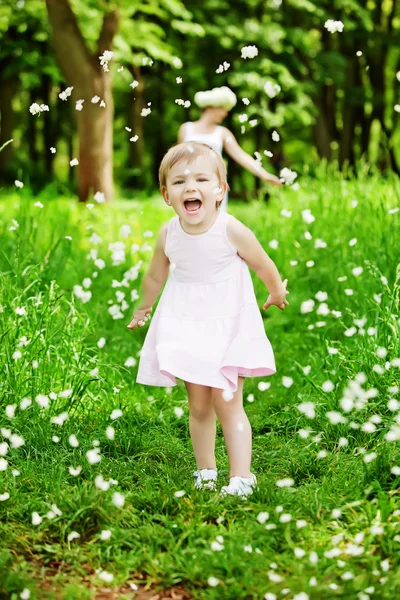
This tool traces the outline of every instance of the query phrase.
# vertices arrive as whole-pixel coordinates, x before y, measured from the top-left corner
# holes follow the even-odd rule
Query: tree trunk
[[[14,112],[12,102],[18,87],[18,78],[13,78],[2,81],[0,87],[0,126],[0,147],[9,140],[13,138],[14,122]],[[14,157],[14,148],[12,143],[9,143],[0,154],[0,175],[6,176],[9,170],[10,164]]]
[[[96,52],[91,54],[86,45],[68,0],[46,0],[49,19],[53,32],[53,42],[58,60],[69,86],[74,86],[72,100],[84,99],[83,111],[76,111],[79,136],[79,201],[86,201],[91,193],[102,192],[108,201],[113,198],[112,146],[113,104],[111,73],[104,71],[100,64],[99,57],[106,50],[111,50],[112,41],[118,26],[118,10],[105,14]],[[103,109],[99,103],[93,104],[90,99],[96,95],[107,104]]]

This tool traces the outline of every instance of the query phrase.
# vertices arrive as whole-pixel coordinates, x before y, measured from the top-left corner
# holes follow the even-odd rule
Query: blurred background
[[[223,123],[233,132],[242,148],[250,154],[261,153],[264,168],[277,174],[284,166],[312,175],[322,160],[349,174],[367,170],[399,172],[400,13],[398,0],[249,0],[243,1],[205,0],[201,3],[191,0],[105,1],[98,0],[1,0],[0,5],[0,146],[13,139],[0,153],[0,184],[3,189],[19,179],[35,193],[47,187],[57,193],[76,194],[84,201],[97,191],[84,186],[85,170],[98,169],[100,183],[107,170],[107,196],[122,194],[127,197],[156,190],[159,163],[170,145],[176,143],[179,126],[185,121],[198,119],[201,111],[192,103],[195,92],[227,85],[237,94],[238,102]],[[231,197],[246,199],[264,184],[228,158],[228,168]],[[330,32],[324,24],[330,19],[343,21],[344,31]],[[258,49],[257,57],[245,59],[241,57],[241,48],[251,45]],[[100,57],[109,51],[113,52],[108,71],[100,64]],[[49,109],[32,115],[31,105],[47,105]],[[73,86],[72,94],[64,100],[58,95]],[[278,131],[281,140],[273,142],[271,132]],[[281,88],[273,97],[273,83]],[[69,165],[77,157],[79,165]]]

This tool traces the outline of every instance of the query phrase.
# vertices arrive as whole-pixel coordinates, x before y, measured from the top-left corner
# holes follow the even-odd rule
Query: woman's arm
[[[263,169],[252,157],[241,148],[234,136],[229,129],[223,127],[223,146],[228,155],[236,161],[236,162],[261,179],[265,181],[273,184],[279,187],[282,185],[279,178]]]

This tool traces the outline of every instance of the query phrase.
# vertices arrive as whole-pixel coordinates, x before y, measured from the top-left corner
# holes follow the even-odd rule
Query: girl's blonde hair
[[[159,180],[160,190],[166,186],[167,176],[170,169],[178,162],[183,161],[190,164],[200,156],[205,156],[211,158],[215,165],[215,171],[218,177],[219,183],[226,182],[227,178],[227,172],[226,167],[221,155],[211,147],[203,143],[193,141],[189,141],[174,145],[168,151],[162,159],[159,170]],[[217,209],[222,201],[222,200],[216,203]]]

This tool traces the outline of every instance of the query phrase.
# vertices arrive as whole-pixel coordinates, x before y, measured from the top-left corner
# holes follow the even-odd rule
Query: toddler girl
[[[251,494],[258,481],[251,471],[252,440],[250,423],[243,408],[243,386],[245,377],[261,377],[276,373],[274,355],[265,331],[249,270],[249,266],[266,285],[269,295],[262,309],[275,305],[282,310],[288,305],[286,285],[288,280],[282,282],[275,264],[267,255],[251,230],[231,215],[219,209],[227,189],[226,168],[220,154],[206,144],[187,142],[172,147],[163,158],[159,172],[160,189],[166,203],[177,214],[160,229],[151,263],[142,284],[143,299],[134,313],[128,328],[142,327],[150,317],[153,305],[168,278],[142,347],[137,378],[138,383],[153,386],[176,386],[176,377],[183,380],[188,393],[189,426],[197,467],[194,473],[195,487],[215,489],[217,473],[215,459],[216,415],[221,423],[230,465],[230,484],[222,488],[221,493],[244,496]]]

